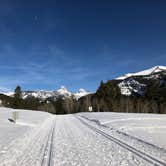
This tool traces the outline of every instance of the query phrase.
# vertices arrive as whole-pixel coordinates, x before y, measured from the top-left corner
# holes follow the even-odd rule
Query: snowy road
[[[111,132],[108,128],[102,127],[91,121],[77,115],[69,115],[49,116],[41,123],[35,127],[30,128],[24,134],[20,134],[18,138],[16,138],[12,141],[9,141],[7,145],[0,147],[0,166],[68,166],[75,166],[73,165],[82,166],[123,166],[127,165],[138,166],[136,165],[142,166],[146,165],[147,166],[153,165],[160,166],[165,166],[166,160],[166,150],[141,141],[123,134],[116,131]],[[1,138],[5,137],[2,133]]]

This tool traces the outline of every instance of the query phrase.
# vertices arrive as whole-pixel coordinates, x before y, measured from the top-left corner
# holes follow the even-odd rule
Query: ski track
[[[54,142],[53,145],[53,155],[54,157],[52,161],[52,165],[60,166],[64,165],[65,166],[75,165],[82,166],[88,166],[95,165],[99,166],[120,165],[152,165],[135,155],[134,155],[129,151],[128,150],[121,147],[115,143],[105,138],[104,138],[99,134],[88,128],[77,119],[71,115],[66,115],[68,116],[60,116],[56,119],[55,136]]]
[[[105,132],[104,132],[96,127],[95,127],[92,125],[91,125],[83,120],[82,118],[78,117],[77,117],[79,120],[89,128],[96,132],[97,133],[98,133],[104,137],[115,143],[124,148],[128,150],[134,154],[138,156],[148,162],[154,165],[159,166],[166,166],[166,163],[165,162],[158,159],[153,156],[149,155],[149,154],[142,151],[142,149],[137,149],[134,147],[124,142],[124,139],[123,141],[114,137],[109,134],[108,134]]]
[[[54,119],[54,121],[52,127],[50,131],[47,139],[47,143],[45,144],[43,157],[42,158],[41,166],[51,166],[53,155],[52,156],[53,150],[54,136],[54,132],[56,123]]]
[[[23,135],[23,136],[13,141],[7,146],[4,154],[0,156],[0,166],[37,166],[41,165],[41,160],[43,156],[44,151],[44,147],[50,131],[50,127],[51,127],[53,122],[53,118],[48,118],[41,126],[37,126],[35,129],[31,130]]]
[[[162,148],[159,147],[143,140],[128,134],[115,128],[109,127],[100,123],[98,120],[94,119],[90,119],[83,115],[81,116],[80,117],[79,115],[75,117],[79,117],[81,118],[88,123],[89,123],[93,126],[98,128],[116,138],[121,140],[126,143],[132,146],[138,148],[136,149],[141,149],[143,152],[148,153],[152,156],[154,156],[162,160],[166,163],[166,149]]]
[[[0,166],[76,166],[111,166],[135,166],[140,165],[138,166],[165,165],[154,159],[165,159],[161,157],[165,152],[158,149],[153,148],[141,142],[137,145],[133,146],[134,138],[129,138],[120,133],[118,139],[117,136],[118,136],[117,132],[112,132],[112,135],[109,135],[107,128],[102,127],[91,121],[79,116],[75,115],[59,115],[57,116],[53,116],[44,121],[43,124],[29,130],[23,135],[14,140],[7,145],[6,144],[5,148],[1,148],[0,162]],[[151,148],[153,152],[147,153],[145,152]],[[155,157],[153,156],[154,152],[157,153]],[[140,153],[141,150],[144,153]],[[123,138],[123,142],[121,142]]]

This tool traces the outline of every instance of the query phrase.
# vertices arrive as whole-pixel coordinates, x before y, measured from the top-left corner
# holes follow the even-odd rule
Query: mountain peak
[[[150,79],[153,80],[157,80],[161,82],[162,81],[163,83],[163,73],[165,76],[166,72],[166,66],[155,66],[153,67],[139,72],[133,73],[129,73],[123,76],[117,78],[115,79],[120,81],[120,83],[118,85],[121,91],[121,94],[124,95],[129,96],[134,93],[138,94],[139,95],[143,95],[146,87],[147,85],[146,81]]]
[[[67,90],[67,89],[63,84],[60,89]]]
[[[85,90],[81,88],[81,89],[78,90],[74,95],[76,100],[77,100],[82,97],[87,95],[92,94],[92,93]]]
[[[77,91],[80,93],[84,93],[88,92],[84,89],[82,88]]]
[[[165,71],[166,71],[166,66],[155,66],[153,67],[139,72],[133,73],[129,73],[115,79],[118,80],[123,80],[130,77],[135,76],[145,76],[160,72]]]

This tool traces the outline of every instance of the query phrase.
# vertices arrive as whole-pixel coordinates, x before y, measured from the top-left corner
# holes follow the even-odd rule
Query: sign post
[[[16,121],[19,117],[19,112],[18,111],[14,111],[13,114],[13,119],[16,124]]]

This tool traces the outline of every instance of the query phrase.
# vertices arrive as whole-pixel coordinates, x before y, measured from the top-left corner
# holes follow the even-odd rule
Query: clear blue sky
[[[129,72],[133,72],[149,68],[155,65],[166,65],[166,0],[0,0],[0,90],[14,89],[17,84],[21,85],[23,89],[45,89],[49,90],[58,88],[64,84],[68,89],[73,91],[80,88],[84,88],[91,91],[95,91],[101,80],[106,80],[114,78]]]

